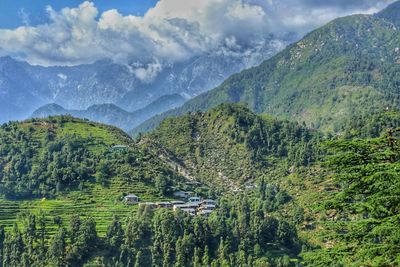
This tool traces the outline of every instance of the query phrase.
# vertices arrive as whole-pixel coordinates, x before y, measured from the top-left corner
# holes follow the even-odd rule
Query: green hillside
[[[353,120],[353,115],[365,116],[374,113],[379,113],[384,110],[397,109],[399,102],[399,92],[400,50],[399,46],[400,34],[395,25],[399,22],[398,16],[394,15],[400,13],[400,8],[398,2],[376,15],[356,15],[338,19],[311,33],[298,42],[291,45],[274,57],[266,61],[259,66],[232,76],[217,88],[199,96],[188,102],[182,107],[155,117],[136,128],[131,132],[134,136],[141,132],[145,132],[154,128],[166,117],[180,115],[198,110],[205,111],[222,103],[232,102],[245,104],[252,110],[258,113],[264,113],[274,115],[279,118],[295,120],[326,132],[342,133],[343,125]]]
[[[361,120],[345,127],[350,127],[355,135],[364,134],[364,139],[353,138],[349,134],[345,139],[341,137],[323,137],[316,131],[310,130],[296,123],[278,120],[268,116],[260,116],[253,113],[248,109],[235,104],[223,104],[204,113],[197,112],[180,117],[167,119],[151,133],[141,137],[138,143],[176,162],[200,181],[226,192],[241,189],[256,201],[264,201],[263,208],[268,214],[291,222],[296,225],[302,245],[300,260],[306,266],[396,266],[400,259],[396,256],[400,251],[398,244],[398,185],[400,180],[398,175],[399,145],[397,130],[387,130],[399,128],[399,113],[387,112],[369,117],[369,123],[364,125]],[[244,189],[246,182],[250,182],[257,187]],[[369,136],[382,136],[377,139]]]
[[[370,125],[356,124],[350,128],[368,134],[364,129],[381,129],[380,138],[353,138],[349,136],[324,136],[299,124],[253,113],[248,109],[236,104],[224,104],[204,113],[194,113],[166,120],[152,133],[143,136],[135,142],[127,135],[116,128],[69,117],[53,117],[3,125],[0,131],[1,178],[0,219],[0,256],[3,266],[142,266],[296,266],[396,266],[400,264],[399,229],[399,142],[398,114],[389,111],[370,118]],[[125,193],[135,193],[145,201],[169,199],[171,186],[178,185],[188,179],[206,184],[218,193],[218,206],[209,217],[193,216],[167,209],[138,208],[124,205],[121,200]],[[128,146],[114,150],[114,145]]]
[[[119,129],[66,116],[37,120],[31,120],[20,123],[14,122],[3,125],[0,129],[0,206],[0,224],[10,228],[19,216],[24,217],[23,213],[44,211],[47,215],[55,217],[60,216],[66,225],[71,215],[79,214],[94,217],[97,223],[98,230],[103,234],[114,215],[125,216],[137,208],[122,203],[123,196],[132,193],[140,196],[143,201],[153,201],[166,198],[171,185],[179,182],[179,177],[157,158],[135,146],[131,138]],[[113,151],[113,145],[122,145],[127,147],[122,151]]]
[[[246,108],[236,105],[224,104],[204,113],[199,112],[176,118],[167,119],[153,132],[141,138],[139,142],[174,162],[178,163],[179,167],[186,170],[200,181],[213,185],[222,186],[224,190],[228,188],[237,189],[246,182],[253,182],[259,177],[278,166],[287,170],[294,169],[299,166],[306,166],[315,160],[317,151],[313,147],[318,137],[316,133],[298,124],[285,121],[280,121],[267,116],[258,116]]]

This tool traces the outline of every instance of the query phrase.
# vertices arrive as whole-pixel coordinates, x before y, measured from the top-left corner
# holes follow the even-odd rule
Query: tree
[[[79,216],[80,215],[73,215],[71,218],[70,223],[70,227],[69,232],[71,244],[75,243],[78,236],[79,231],[81,224],[81,220]]]
[[[30,266],[34,260],[35,262],[35,252],[34,245],[36,241],[36,216],[32,214],[29,214],[27,223],[26,228],[23,235],[24,237],[24,242],[26,247],[25,250],[25,254],[26,254],[24,258],[26,263]]]
[[[106,243],[108,247],[109,253],[111,255],[113,255],[120,250],[120,248],[123,242],[124,235],[124,231],[122,227],[122,225],[117,216],[114,216],[113,220],[110,226],[108,227],[106,235]]]
[[[91,252],[96,250],[98,243],[98,239],[96,229],[96,225],[94,219],[90,217],[82,221],[79,227],[77,234],[74,239],[74,241],[70,246],[69,252],[67,255],[67,260],[70,265],[79,265],[89,256]]]
[[[23,240],[23,239],[16,223],[13,228],[13,229],[11,233],[7,233],[6,236],[4,244],[4,253],[3,266],[6,267],[18,267],[22,265],[22,257],[24,252],[25,246]]]
[[[202,259],[202,266],[210,266],[210,262],[209,249],[207,245],[206,244],[204,251]]]
[[[65,266],[66,256],[66,232],[64,228],[60,227],[57,232],[51,240],[50,243],[47,257],[50,264],[55,267],[60,267]]]

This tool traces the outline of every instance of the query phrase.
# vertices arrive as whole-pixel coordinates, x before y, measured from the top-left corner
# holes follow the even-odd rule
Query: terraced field
[[[143,202],[155,202],[165,200],[155,188],[155,177],[161,180],[174,179],[174,173],[159,160],[148,155],[135,146],[132,139],[121,130],[108,126],[68,117],[58,117],[40,120],[30,120],[20,123],[13,123],[0,128],[0,226],[4,226],[8,231],[16,221],[22,228],[24,221],[24,217],[30,213],[36,214],[45,213],[47,220],[47,231],[52,234],[57,226],[55,218],[67,227],[72,215],[91,216],[96,220],[99,235],[104,235],[114,215],[118,215],[123,222],[126,216],[137,209],[137,205],[127,205],[123,203],[123,196],[129,194],[137,194]],[[64,184],[60,190],[55,190],[54,176],[62,182],[64,178],[75,179],[78,174],[73,172],[73,167],[90,177],[68,185]],[[97,181],[101,160],[108,170],[103,172],[103,181]],[[79,153],[73,150],[74,142],[78,143],[81,149],[86,149],[86,153]],[[126,150],[121,153],[112,149],[116,145],[126,146]],[[28,184],[22,197],[15,194],[20,188],[24,188]],[[30,185],[34,183],[41,180],[41,185],[35,187]],[[46,193],[54,192],[48,195],[39,188],[48,188]],[[28,164],[24,159],[28,156],[32,159]],[[49,171],[48,166],[60,166]],[[38,196],[55,196],[47,199]],[[10,185],[19,184],[11,188]],[[15,197],[20,200],[11,200]]]
[[[48,219],[47,223],[49,232],[52,232],[56,226],[52,218],[57,217],[62,218],[63,224],[67,226],[72,215],[77,214],[84,216],[92,216],[96,221],[99,234],[104,235],[114,215],[116,215],[123,219],[130,213],[137,210],[137,205],[125,205],[122,200],[124,194],[135,194],[139,196],[143,202],[155,202],[169,199],[157,197],[152,188],[142,183],[126,184],[115,178],[107,188],[97,184],[90,184],[84,190],[71,192],[56,199],[44,199],[17,201],[10,200],[0,197],[0,225],[5,226],[7,230],[12,227],[15,221],[21,222],[21,217],[28,213],[38,214],[42,211],[46,214]]]

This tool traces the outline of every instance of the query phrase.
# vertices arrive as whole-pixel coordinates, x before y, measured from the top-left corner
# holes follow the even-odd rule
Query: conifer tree
[[[47,256],[48,260],[48,261],[52,266],[56,267],[60,267],[65,266],[66,248],[66,232],[64,228],[60,227],[57,232],[52,239],[51,239]]]

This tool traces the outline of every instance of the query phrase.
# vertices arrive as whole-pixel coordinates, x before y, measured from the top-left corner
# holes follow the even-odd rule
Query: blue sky
[[[75,7],[82,3],[84,0],[27,0],[0,0],[0,9],[1,13],[0,18],[0,28],[15,28],[23,25],[28,22],[32,25],[42,24],[47,21],[48,18],[45,10],[48,5],[52,6],[56,11],[65,7]],[[149,8],[154,7],[158,0],[93,0],[100,13],[110,9],[117,9],[121,14],[126,15],[130,14],[137,15],[143,15]]]

